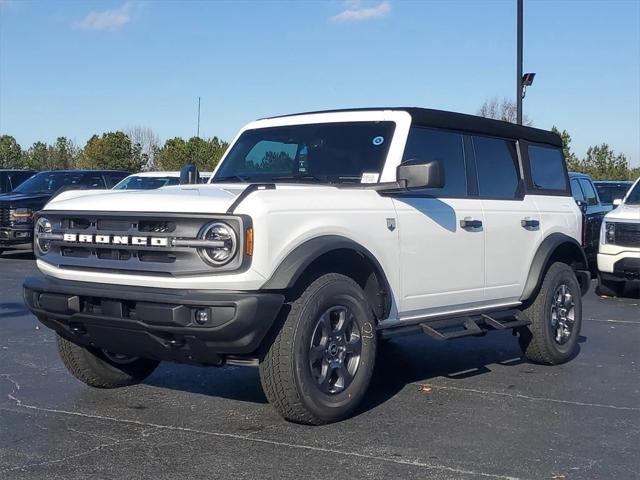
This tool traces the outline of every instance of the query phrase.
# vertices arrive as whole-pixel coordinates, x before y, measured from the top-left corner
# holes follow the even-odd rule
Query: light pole
[[[523,47],[523,0],[517,0],[517,92],[516,96],[517,102],[517,124],[522,125],[523,114],[522,110],[523,90]]]

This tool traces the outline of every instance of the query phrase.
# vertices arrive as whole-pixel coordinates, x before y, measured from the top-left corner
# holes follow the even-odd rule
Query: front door
[[[400,313],[401,320],[445,313],[472,308],[483,302],[484,288],[484,251],[485,245],[484,218],[481,201],[468,196],[467,166],[463,137],[460,133],[420,127],[412,127],[408,138],[403,161],[410,160],[424,162],[439,160],[444,168],[445,183],[443,188],[412,191],[394,196],[394,203],[397,213],[400,244],[400,276],[401,280]]]

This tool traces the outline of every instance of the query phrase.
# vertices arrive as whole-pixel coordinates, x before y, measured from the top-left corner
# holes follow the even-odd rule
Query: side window
[[[573,179],[570,183],[573,198],[577,201],[581,201],[586,202],[586,200],[581,188],[577,179]]]
[[[478,136],[473,138],[473,142],[476,160],[478,177],[479,196],[500,199],[512,199],[517,198],[520,185],[520,177],[515,142],[502,139]]]
[[[9,175],[0,173],[0,193],[5,193],[9,191],[10,191],[11,185],[9,179]]]
[[[467,195],[467,186],[463,139],[462,134],[419,127],[412,127],[409,134],[403,157],[403,162],[411,160],[418,160],[424,163],[435,160],[439,160],[444,168],[445,186],[440,189],[433,189],[417,190],[439,197],[462,197]]]
[[[566,184],[565,169],[561,151],[558,148],[554,148],[531,145],[528,149],[532,180],[535,188],[539,189],[550,190],[566,191]]]
[[[81,182],[81,184],[89,189],[104,189],[105,185],[101,175],[86,175]]]
[[[584,193],[586,199],[587,205],[598,205],[598,198],[594,188],[591,181],[586,179],[582,178],[580,180],[580,184]]]

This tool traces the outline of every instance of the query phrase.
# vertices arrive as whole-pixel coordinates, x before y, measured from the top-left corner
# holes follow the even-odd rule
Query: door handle
[[[464,217],[466,218],[460,220],[460,227],[464,229],[473,228],[479,228],[483,225],[481,220],[472,219],[471,217]]]
[[[540,224],[539,220],[538,220],[527,218],[521,220],[521,226],[525,228],[538,228]]]

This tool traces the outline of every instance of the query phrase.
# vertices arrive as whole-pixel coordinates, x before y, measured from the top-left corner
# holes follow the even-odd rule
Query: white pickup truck
[[[581,245],[581,213],[572,197],[559,136],[550,132],[462,114],[417,108],[395,108],[317,112],[257,120],[241,129],[207,185],[189,184],[146,191],[69,191],[58,196],[36,215],[36,263],[43,275],[25,279],[24,300],[40,321],[57,332],[60,356],[71,373],[89,385],[108,389],[142,381],[162,360],[215,366],[238,364],[259,366],[263,388],[271,404],[288,420],[315,425],[340,420],[352,413],[366,392],[373,371],[379,339],[412,333],[426,334],[440,340],[482,335],[491,330],[513,329],[528,359],[549,364],[565,362],[575,354],[582,318],[581,296],[589,287],[587,264]]]

